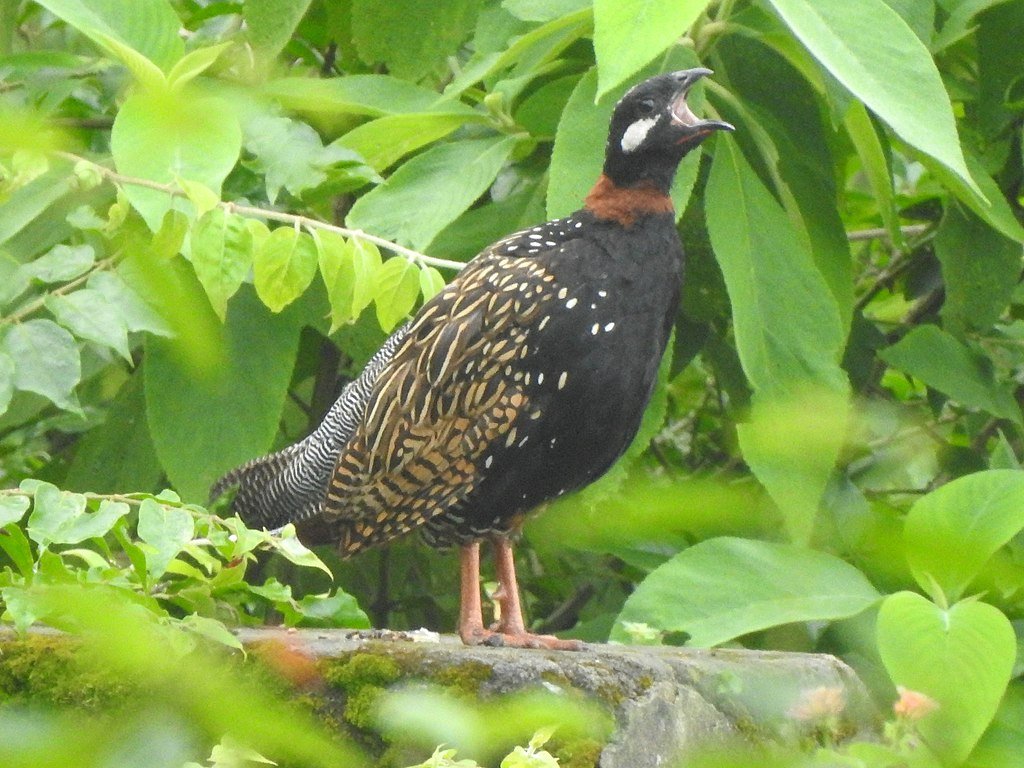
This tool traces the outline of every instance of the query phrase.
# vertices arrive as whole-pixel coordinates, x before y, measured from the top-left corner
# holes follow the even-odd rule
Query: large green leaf
[[[904,141],[940,162],[971,187],[976,186],[969,172],[959,144],[952,107],[938,71],[927,48],[894,10],[882,0],[859,0],[855,4],[843,0],[768,0],[796,36],[833,76],[891,127]]]
[[[688,633],[690,646],[708,647],[772,626],[795,622],[832,620],[854,616],[877,602],[880,596],[859,570],[832,555],[792,545],[725,537],[705,541],[683,551],[652,572],[627,599],[610,637],[621,642],[629,638],[622,622],[642,622],[662,631]]]
[[[272,59],[284,48],[309,6],[311,0],[248,0],[242,8],[248,32],[248,38],[258,57],[265,61]]]
[[[70,24],[102,46],[106,47],[106,38],[111,38],[135,50],[166,71],[182,56],[184,45],[179,33],[182,25],[170,2],[166,0],[133,0],[129,3],[119,0],[38,0],[38,4]]]
[[[597,97],[600,98],[642,68],[676,41],[697,18],[708,4],[710,0],[594,0],[594,47],[598,71]]]
[[[46,298],[46,307],[54,316],[57,322],[80,338],[114,350],[126,360],[132,362],[128,342],[128,330],[126,321],[118,306],[110,303],[104,294],[90,288],[83,288],[64,295],[52,294]]]
[[[73,391],[81,378],[81,364],[79,351],[71,334],[50,320],[36,319],[19,324],[10,329],[0,342],[0,352],[5,352],[15,363],[13,380],[15,388],[40,394],[65,410],[77,411],[81,408]]]
[[[385,331],[390,331],[411,312],[420,290],[419,268],[407,259],[400,257],[393,257],[385,262],[377,274],[377,283],[374,300],[378,320]]]
[[[794,226],[730,140],[719,140],[706,191],[706,212],[709,235],[729,292],[738,351],[744,371],[755,392],[750,421],[737,427],[744,457],[785,515],[790,535],[797,542],[808,542],[821,496],[843,441],[848,385],[838,363],[846,340],[836,301]]]
[[[488,138],[456,141],[431,148],[402,165],[381,185],[359,199],[350,211],[347,221],[348,225],[420,249],[426,248],[434,237],[487,190],[509,157],[515,144],[515,138],[495,136]]]
[[[929,590],[933,582],[938,584],[950,600],[958,600],[994,553],[1024,529],[1024,472],[1016,470],[989,470],[958,478],[922,497],[912,506],[905,523],[904,538],[907,558],[915,578],[924,590]]]
[[[396,114],[431,112],[449,113],[478,117],[478,112],[456,100],[442,98],[434,91],[388,75],[352,75],[326,79],[289,77],[272,80],[263,87],[263,92],[291,110],[327,115],[351,115],[377,117]]]
[[[929,747],[949,765],[959,765],[964,761],[992,719],[1008,683],[1016,652],[1016,642],[1012,625],[998,609],[981,602],[966,599],[944,610],[915,593],[899,592],[886,598],[880,609],[876,628],[879,654],[894,684],[930,696],[939,706],[915,724]]]
[[[192,370],[182,365],[181,352],[173,342],[155,338],[146,339],[145,387],[148,423],[157,454],[173,485],[187,499],[204,502],[211,484],[223,472],[259,454],[267,452],[276,434],[297,350],[301,319],[296,311],[273,316],[247,287],[233,300],[223,328],[223,352],[216,368],[206,372],[206,377],[197,379]]]
[[[986,330],[998,320],[1010,300],[1022,268],[1022,248],[1020,243],[1005,236],[975,216],[964,211],[956,205],[950,205],[935,238],[935,252],[941,263],[945,292],[942,314],[945,326],[955,332],[970,329]]]
[[[363,124],[345,134],[331,145],[345,147],[355,152],[364,159],[366,163],[378,171],[383,171],[406,155],[451,133],[468,121],[468,115],[441,113],[416,113],[384,116]]]
[[[633,83],[621,85],[597,97],[598,71],[594,68],[581,78],[572,93],[558,123],[550,166],[547,199],[547,211],[550,218],[566,215],[580,208],[586,195],[596,181],[604,163],[605,147],[611,115],[616,103]],[[682,162],[672,189],[672,195],[679,216],[685,207],[697,175],[700,153],[694,151]],[[694,67],[699,63],[691,50],[677,46],[656,63],[644,68],[633,80],[638,81],[662,72]],[[698,84],[689,100],[692,107],[699,113],[702,102],[702,90]]]
[[[104,499],[95,512],[88,511],[85,495],[64,492],[49,483],[39,483],[34,492],[34,506],[28,520],[27,530],[29,537],[43,547],[53,544],[75,544],[90,538],[101,537],[109,531],[117,520],[129,513],[129,505],[123,502]]]
[[[1020,425],[1022,421],[1020,408],[1009,389],[1001,382],[996,382],[990,359],[973,351],[948,333],[933,325],[923,325],[915,328],[898,342],[880,352],[880,357],[890,365],[921,380],[927,385],[967,406],[983,409],[995,416],[1009,419]]]
[[[127,98],[117,113],[111,133],[111,149],[118,172],[164,184],[173,184],[179,179],[201,183],[219,195],[222,183],[237,161],[241,147],[241,133],[237,119],[228,102],[214,97],[199,97],[187,91],[178,94],[135,92]],[[174,198],[164,192],[135,185],[125,185],[125,193],[154,233],[159,229],[165,213],[170,209],[188,210],[190,204],[183,198]]]
[[[369,64],[386,64],[389,72],[404,79],[421,80],[433,74],[449,55],[453,55],[472,30],[481,4],[480,0],[390,0],[386,4],[374,0],[352,0],[352,36],[360,57]]]

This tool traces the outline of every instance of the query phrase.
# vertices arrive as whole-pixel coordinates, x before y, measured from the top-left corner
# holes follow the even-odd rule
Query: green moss
[[[83,665],[78,659],[78,645],[64,637],[33,636],[0,641],[0,692],[2,700],[95,709],[121,702],[132,693],[131,687],[123,681],[111,677],[109,673]]]
[[[370,684],[364,685],[349,693],[345,703],[344,716],[345,720],[353,726],[362,730],[370,730],[375,722],[375,712],[381,698],[387,690],[380,686]]]
[[[468,696],[478,696],[482,685],[491,679],[494,668],[481,662],[468,661],[453,666],[442,668],[428,675],[426,679],[433,683],[442,687],[452,694]]]
[[[402,669],[392,657],[366,652],[357,652],[337,660],[324,664],[324,677],[332,685],[350,693],[366,686],[386,687],[402,677]]]
[[[560,768],[596,768],[604,747],[603,743],[597,740],[588,738],[581,738],[563,743],[556,740],[551,742],[548,746],[549,751],[554,755],[559,762]]]

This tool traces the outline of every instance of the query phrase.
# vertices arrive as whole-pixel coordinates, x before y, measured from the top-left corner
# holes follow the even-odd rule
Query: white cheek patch
[[[623,152],[630,153],[636,150],[645,140],[649,132],[657,123],[659,119],[658,117],[649,117],[637,120],[631,124],[629,126],[624,133],[620,145]]]

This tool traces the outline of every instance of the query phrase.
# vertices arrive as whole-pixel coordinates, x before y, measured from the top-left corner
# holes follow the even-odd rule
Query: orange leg
[[[527,632],[523,618],[511,544],[506,537],[496,537],[493,542],[499,587],[495,596],[501,608],[501,619],[493,629],[483,628],[479,579],[479,542],[462,546],[460,557],[460,566],[462,583],[459,634],[465,644],[472,645],[482,644],[511,647],[540,648],[558,650],[580,650],[584,647],[581,641],[560,639],[549,635],[537,635]]]

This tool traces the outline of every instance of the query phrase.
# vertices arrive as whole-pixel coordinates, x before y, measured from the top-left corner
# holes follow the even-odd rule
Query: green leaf
[[[253,263],[255,288],[261,300],[274,312],[279,312],[301,295],[309,285],[316,274],[318,257],[316,245],[310,236],[291,227],[285,226],[275,229],[257,251]]]
[[[220,196],[204,184],[177,177],[174,182],[184,191],[186,197],[192,204],[195,210],[196,218],[201,218],[207,213],[217,207],[220,202]],[[161,231],[167,224],[167,214],[161,224]],[[171,224],[172,230],[175,225]]]
[[[653,58],[662,53],[680,37],[698,17],[708,4],[709,0],[594,0],[594,31],[593,40],[598,72],[597,98],[599,99],[649,63]]]
[[[118,172],[172,186],[177,178],[200,182],[220,196],[222,182],[235,165],[241,148],[241,130],[231,105],[222,99],[197,95],[187,89],[175,94],[135,92],[125,100],[115,118],[111,133],[111,149]],[[159,230],[165,214],[169,209],[187,210],[189,203],[183,198],[173,198],[165,192],[127,184],[123,191],[154,233]]]
[[[1009,680],[1016,652],[1016,642],[1012,625],[998,609],[981,602],[966,599],[944,610],[915,593],[899,592],[886,598],[879,611],[876,627],[879,654],[894,684],[925,694],[937,702],[938,707],[917,722],[916,727],[926,744],[949,765],[959,765],[964,761],[992,719]]]
[[[87,283],[88,288],[100,293],[108,303],[117,307],[126,325],[129,332],[146,332],[169,337],[172,332],[167,322],[131,288],[127,285],[118,272],[98,271],[91,275]]]
[[[397,114],[431,112],[463,115],[478,119],[480,115],[473,108],[454,100],[442,98],[434,91],[388,75],[353,75],[344,77],[324,78],[309,78],[291,77],[272,80],[263,87],[265,95],[277,101],[286,109],[323,115],[353,115],[375,117]]]
[[[15,385],[15,361],[7,354],[0,350],[0,414],[4,413],[9,405],[14,393]]]
[[[30,506],[30,502],[28,497],[24,495],[0,495],[0,528],[20,521]]]
[[[443,64],[447,56],[454,55],[473,28],[480,5],[479,0],[392,0],[383,4],[373,0],[352,0],[352,37],[360,57],[368,64],[385,64],[389,72],[398,77],[415,81],[429,76]]]
[[[298,349],[299,327],[306,317],[286,311],[283,316],[273,316],[256,297],[252,289],[245,288],[235,297],[222,329],[221,350],[216,366],[197,378],[175,343],[157,338],[146,339],[144,372],[148,425],[158,457],[175,488],[186,498],[204,502],[213,481],[227,470],[269,450],[277,431]]]
[[[100,46],[125,66],[142,89],[149,92],[161,92],[166,89],[167,81],[159,66],[135,49],[113,36],[100,32],[94,32],[91,36]]]
[[[976,353],[949,334],[934,325],[922,325],[915,328],[895,344],[879,352],[879,356],[888,364],[919,379],[930,387],[969,407],[980,408],[997,417],[1009,419],[1020,426],[1022,422],[1021,411],[1012,394],[1005,385],[995,380],[990,359]]]
[[[1022,249],[1020,243],[1006,237],[972,214],[967,213],[954,204],[948,208],[935,238],[935,252],[941,264],[946,296],[941,311],[945,327],[954,332],[970,329],[987,330],[999,319],[1010,300],[1022,267]]]
[[[275,550],[292,563],[305,567],[315,568],[322,571],[333,578],[333,574],[314,552],[303,545],[296,535],[294,525],[288,524],[280,530],[279,538],[275,537],[272,543]]]
[[[35,559],[31,544],[18,524],[8,524],[0,534],[0,547],[7,555],[17,570],[27,581],[31,580],[35,571]]]
[[[760,181],[732,140],[719,141],[705,194],[708,232],[730,296],[737,347],[743,368],[755,392],[750,421],[737,427],[744,457],[784,514],[792,540],[806,544],[812,532],[819,502],[843,442],[848,386],[839,364],[845,338],[836,300],[788,217]]]
[[[152,61],[159,67],[166,69],[181,57],[184,47],[179,33],[182,25],[169,0],[135,0],[127,7],[122,0],[40,0],[39,4],[76,28],[84,34],[103,45],[102,38],[108,36],[133,49]]]
[[[95,252],[92,246],[88,245],[71,246],[59,243],[43,255],[22,267],[23,273],[33,278],[49,284],[67,282],[87,272],[95,262]]]
[[[78,337],[112,349],[130,363],[131,355],[128,345],[128,331],[125,319],[117,305],[110,303],[105,295],[90,288],[84,288],[62,295],[54,294],[47,296],[45,304],[58,323],[73,333]]]
[[[332,595],[306,595],[301,600],[281,605],[286,624],[290,626],[360,628],[370,628],[369,618],[351,595],[339,590]]]
[[[902,246],[904,239],[896,210],[892,177],[879,135],[864,105],[857,100],[850,104],[844,117],[844,126],[854,146],[861,161],[865,176],[878,202],[879,213],[889,234],[890,240],[895,246]]]
[[[601,172],[605,154],[605,145],[612,111],[618,100],[632,84],[619,86],[597,98],[598,71],[593,68],[580,79],[563,111],[557,127],[550,166],[547,197],[547,213],[550,218],[564,216],[578,209]],[[696,151],[683,160],[671,192],[678,216],[682,214],[695,181],[701,153]],[[699,63],[693,51],[677,46],[656,63],[645,68],[635,77],[637,81],[660,72],[696,67]],[[689,100],[691,106],[698,114],[702,105],[702,86],[698,84]]]
[[[242,11],[248,33],[248,38],[258,58],[268,62],[280,53],[291,37],[309,6],[311,0],[250,0],[244,4]]]
[[[623,622],[643,622],[665,632],[684,632],[689,635],[688,646],[710,647],[758,630],[793,622],[836,620],[862,613],[879,599],[879,595],[859,570],[832,555],[792,545],[725,537],[707,540],[680,553],[652,572],[630,595],[616,621],[610,640],[624,641],[628,638]]]
[[[40,483],[35,490],[33,510],[28,519],[27,531],[30,538],[44,548],[52,544],[75,544],[87,539],[106,535],[120,518],[128,514],[130,508],[126,503],[104,499],[96,512],[88,512],[86,497],[80,494],[63,492],[48,483]]]
[[[336,233],[314,229],[313,236],[317,245],[320,269],[331,307],[331,334],[343,325],[355,322],[363,311],[374,299],[377,288],[377,275],[382,266],[382,259],[379,251],[374,244],[364,240],[346,240]]]
[[[180,620],[180,624],[194,633],[220,644],[240,651],[244,650],[241,641],[219,620],[194,614],[190,614]],[[242,764],[248,763],[251,759],[247,758]],[[267,759],[260,762],[271,763]]]
[[[979,472],[956,479],[918,499],[908,513],[904,529],[904,541],[907,559],[916,581],[927,591],[936,582],[951,601],[959,599],[993,554],[1024,529],[1024,472],[1016,470],[991,470]]]
[[[784,22],[826,70],[885,122],[906,142],[945,166],[968,186],[977,189],[961,151],[950,100],[929,51],[899,15],[882,0],[861,0],[852,4],[843,0],[769,0]]]
[[[173,89],[181,88],[204,72],[218,59],[221,54],[231,46],[231,41],[218,44],[194,49],[182,57],[170,70],[167,77],[168,85]]]
[[[375,292],[375,304],[378,321],[384,330],[390,332],[404,318],[411,312],[419,292],[419,269],[411,262],[403,257],[395,257],[388,259],[377,273],[377,284]]]
[[[137,531],[139,538],[150,547],[145,549],[148,579],[156,581],[165,573],[168,565],[194,536],[194,526],[192,516],[184,509],[163,505],[152,499],[145,499],[139,507]]]
[[[508,159],[516,142],[512,137],[495,136],[488,138],[457,141],[433,147],[416,156],[401,166],[382,184],[359,199],[352,208],[347,219],[348,225],[418,249],[424,249],[443,228],[463,212],[487,190]]]
[[[338,139],[332,144],[348,148],[364,159],[366,163],[378,171],[386,170],[404,156],[451,133],[469,121],[471,116],[460,114],[430,113],[413,113],[380,117],[358,126]],[[481,114],[477,118],[483,120],[485,115]]]
[[[14,385],[16,389],[38,393],[47,398],[60,408],[76,413],[81,409],[73,391],[81,378],[81,364],[78,348],[71,334],[50,320],[38,319],[24,322],[11,328],[0,342],[0,352],[5,352],[15,362]]]
[[[254,261],[252,238],[250,231],[241,217],[227,213],[221,208],[214,208],[202,217],[194,227],[191,240],[191,261],[197,277],[202,285],[217,315],[223,320],[226,316],[228,300],[237,292]]]
[[[270,202],[275,202],[282,187],[297,196],[306,190],[319,186],[328,179],[327,169],[337,164],[362,165],[363,159],[351,149],[335,144],[325,147],[317,133],[309,125],[291,119],[266,115],[256,115],[245,124],[247,150],[256,156],[249,165],[264,175],[267,192]]]
[[[422,266],[419,275],[420,292],[423,298],[424,302],[428,301],[441,291],[446,285],[444,278],[438,270],[430,266]]]

